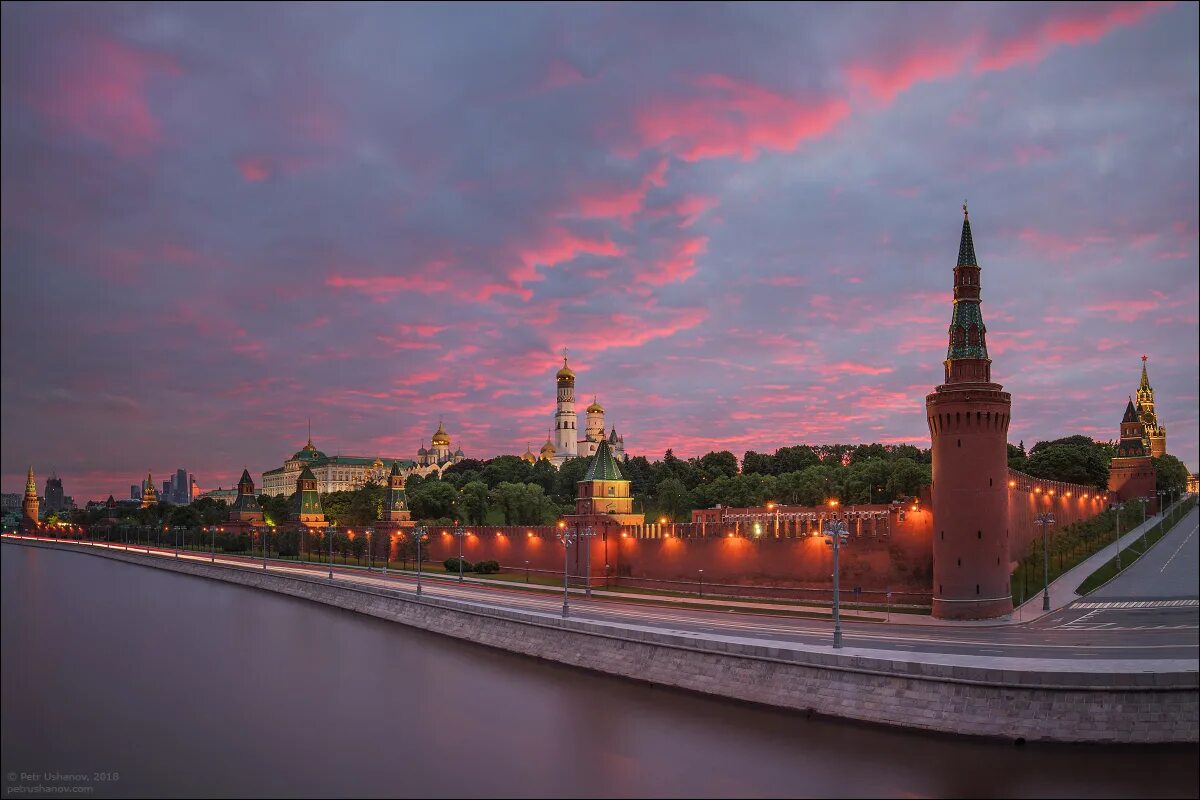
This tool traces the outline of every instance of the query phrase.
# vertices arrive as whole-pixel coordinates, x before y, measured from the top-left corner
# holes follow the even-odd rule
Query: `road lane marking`
[[[1191,531],[1173,554],[1167,560],[1160,569],[1160,575],[1167,568],[1200,527],[1200,525],[1196,525]]]

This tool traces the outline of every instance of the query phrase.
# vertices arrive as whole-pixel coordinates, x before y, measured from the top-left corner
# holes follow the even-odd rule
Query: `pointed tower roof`
[[[389,475],[391,477],[398,477],[401,475],[401,471],[400,466],[398,461],[393,461]]]
[[[594,457],[585,474],[583,481],[595,481],[600,480],[615,481],[624,480],[622,474],[609,446],[607,439],[601,438]]]
[[[244,483],[253,483],[252,479],[248,471],[248,468],[244,468],[242,476],[239,480],[239,484]]]
[[[31,464],[28,470],[26,488],[26,493],[27,495],[31,493],[36,496],[37,491],[33,468]]]
[[[1121,423],[1135,423],[1140,421],[1134,406],[1131,396],[1128,400],[1127,406]]]
[[[298,475],[298,480],[316,480],[315,476],[308,465],[305,465],[302,470],[299,476]]]
[[[1148,356],[1146,355],[1141,356],[1142,362],[1142,366],[1141,377],[1139,386],[1139,390],[1144,391],[1150,391],[1151,387],[1148,378],[1147,366]]]
[[[962,229],[958,259],[958,266],[978,266],[974,248],[972,234],[969,219],[969,215],[966,201],[964,201],[963,207],[964,219]]]

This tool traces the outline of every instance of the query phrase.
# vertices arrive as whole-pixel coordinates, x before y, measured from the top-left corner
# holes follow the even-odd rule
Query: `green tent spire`
[[[594,457],[582,481],[595,481],[599,480],[614,481],[624,480],[616,460],[613,456],[610,448],[607,439],[601,438]]]

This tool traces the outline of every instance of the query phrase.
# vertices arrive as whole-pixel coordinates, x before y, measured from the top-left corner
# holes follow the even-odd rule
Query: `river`
[[[598,675],[470,644],[289,597],[79,554],[5,544],[2,548],[2,757],[7,797],[16,786],[91,785],[93,797],[168,796],[837,796],[1054,797],[1197,796],[1197,748],[1012,744],[883,728],[750,706]]]

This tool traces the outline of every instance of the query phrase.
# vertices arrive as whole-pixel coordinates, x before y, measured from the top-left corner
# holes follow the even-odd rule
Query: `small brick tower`
[[[22,502],[22,509],[20,529],[27,532],[36,530],[39,517],[39,501],[33,467],[29,466],[24,496]]]
[[[949,619],[985,619],[1010,613],[1013,607],[1010,588],[1007,469],[1007,436],[1012,398],[991,378],[985,328],[980,309],[980,268],[976,259],[966,203],[957,265],[954,270],[954,303],[945,368],[945,382],[926,398],[927,420],[932,439],[933,573],[933,615]]]
[[[1137,498],[1146,498],[1151,502],[1147,510],[1156,512],[1156,478],[1151,456],[1145,445],[1145,425],[1130,397],[1120,427],[1120,440],[1110,466],[1109,491],[1115,496],[1113,500],[1122,502]]]
[[[230,523],[245,523],[249,524],[260,523],[264,522],[264,513],[258,502],[253,481],[247,469],[244,469],[243,474],[238,482],[236,498],[228,513],[228,519]]]
[[[304,524],[323,524],[325,520],[317,487],[317,479],[309,467],[305,465],[297,479],[296,490],[292,500],[291,512],[294,521]]]

